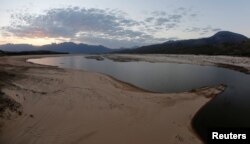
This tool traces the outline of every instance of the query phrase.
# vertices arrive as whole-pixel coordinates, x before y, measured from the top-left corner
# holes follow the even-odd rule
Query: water
[[[54,57],[28,60],[39,64],[58,66],[64,68],[80,69],[98,72],[106,74],[123,81],[127,82],[144,89],[156,92],[181,92],[205,86],[211,86],[221,84],[225,84],[228,86],[225,92],[216,97],[201,109],[196,115],[193,120],[193,126],[202,139],[206,140],[207,132],[206,134],[208,128],[219,127],[250,127],[250,75],[232,70],[210,66],[204,66],[185,64],[163,63],[135,62],[115,62],[107,59],[100,61],[84,58],[84,56],[67,56],[63,57]]]

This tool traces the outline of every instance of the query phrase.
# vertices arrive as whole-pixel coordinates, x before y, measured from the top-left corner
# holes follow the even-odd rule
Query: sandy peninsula
[[[176,144],[180,143],[187,144],[191,144],[202,143],[193,130],[191,126],[191,121],[196,112],[210,100],[226,88],[222,85],[211,87],[205,87],[188,92],[164,94],[147,92],[125,83],[121,82],[103,74],[78,70],[62,69],[58,68],[27,63],[26,59],[40,56],[17,56],[15,57],[0,57],[0,79],[1,97],[3,97],[5,103],[1,105],[2,112],[0,116],[0,143],[4,144],[106,144]]]
[[[96,56],[96,59],[101,59],[98,57],[105,57],[115,61],[119,61],[123,62],[130,61],[140,61],[153,62],[151,63],[158,62],[176,63],[183,64],[194,64],[198,65],[215,66],[226,68],[242,72],[248,74],[250,74],[250,58],[248,57],[227,56],[217,56],[197,55],[184,55],[164,54],[110,54],[101,56],[103,55]]]

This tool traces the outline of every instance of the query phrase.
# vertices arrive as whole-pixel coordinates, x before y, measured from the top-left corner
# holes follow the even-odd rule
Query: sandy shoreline
[[[158,62],[176,63],[183,64],[194,64],[198,65],[215,66],[222,67],[242,72],[248,74],[250,74],[250,58],[248,57],[225,56],[215,56],[195,55],[183,55],[163,54],[146,54],[142,55],[134,54],[114,54],[112,55],[104,55],[104,57],[106,57],[112,60],[119,61],[140,61],[153,62],[151,63]]]
[[[71,144],[85,143],[92,144],[100,143],[117,144],[150,144],[155,143],[159,144],[174,143],[179,143],[192,144],[201,142],[196,136],[191,127],[191,121],[196,112],[213,97],[224,90],[224,86],[218,86],[211,88],[206,87],[189,92],[165,94],[153,93],[141,91],[134,87],[116,80],[108,76],[96,73],[77,70],[61,69],[52,67],[37,65],[25,62],[25,59],[35,56],[22,56],[18,57],[0,57],[1,72],[3,76],[9,74],[8,80],[1,79],[1,92],[8,97],[22,106],[15,111],[6,110],[3,118],[0,118],[0,144],[11,144],[15,143],[22,144],[31,144],[35,143],[42,144],[56,144],[60,143]]]

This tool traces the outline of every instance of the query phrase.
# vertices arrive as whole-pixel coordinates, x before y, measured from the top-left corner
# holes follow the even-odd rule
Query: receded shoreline
[[[183,55],[163,54],[145,54],[141,55],[135,54],[113,54],[111,55],[107,55],[101,56],[111,60],[121,62],[138,61],[153,62],[151,63],[158,62],[164,62],[186,64],[206,65],[207,66],[215,66],[229,69],[234,70],[248,74],[250,74],[250,59],[249,57],[245,57],[225,56],[217,56],[197,55]],[[98,56],[99,55],[95,56],[98,57]]]
[[[211,99],[205,97],[213,97],[225,90],[219,86],[203,88],[188,92],[167,94],[144,92],[132,86],[105,75],[96,73],[77,70],[71,70],[33,64],[25,62],[27,58],[34,58],[34,56],[25,57],[6,57],[6,61],[1,61],[2,64],[7,62],[12,68],[20,67],[26,70],[19,74],[22,75],[22,79],[14,80],[14,84],[19,86],[19,90],[12,87],[3,87],[3,90],[8,96],[22,104],[23,108],[23,114],[10,120],[4,120],[4,125],[2,129],[2,136],[0,136],[0,141],[7,143],[25,141],[30,144],[35,140],[41,143],[46,137],[52,140],[47,143],[57,143],[62,139],[66,142],[72,142],[86,134],[91,133],[90,139],[82,139],[79,141],[100,142],[114,143],[121,139],[125,142],[136,143],[144,142],[145,143],[152,143],[152,140],[157,143],[172,143],[176,142],[189,143],[200,143],[199,139],[195,137],[190,125],[192,118],[199,109],[202,106]],[[67,129],[67,127],[75,127],[76,133],[65,138],[60,137],[61,129]],[[30,125],[37,123],[39,119],[38,127],[30,128]],[[23,133],[25,137],[19,137],[16,133]],[[33,138],[34,132],[41,136]],[[115,135],[116,139],[111,141],[111,135]],[[116,121],[119,120],[119,125],[109,121]],[[49,117],[53,117],[53,119],[45,118],[45,114]],[[31,133],[26,133],[26,129],[30,129]],[[61,122],[57,123],[60,118],[63,118]],[[5,69],[10,69],[7,64]],[[16,93],[19,93],[19,97],[16,97]],[[39,127],[43,129],[43,131],[39,131]],[[127,138],[121,138],[127,134]],[[102,119],[98,118],[101,113]],[[14,136],[16,139],[9,139]],[[39,99],[34,102],[34,98]],[[91,117],[86,119],[86,115]],[[52,130],[48,128],[52,125]],[[59,141],[54,138],[59,137]],[[122,132],[115,127],[123,130]],[[75,117],[75,120],[69,120]],[[76,126],[81,124],[80,128]],[[158,132],[154,131],[160,128]],[[144,136],[144,139],[139,138]],[[49,107],[42,107],[45,105]]]

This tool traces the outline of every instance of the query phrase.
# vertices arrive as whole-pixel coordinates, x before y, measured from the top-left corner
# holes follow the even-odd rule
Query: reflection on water
[[[28,60],[35,63],[58,66],[64,68],[83,69],[85,70],[98,72],[107,74],[118,79],[132,84],[147,90],[158,92],[181,92],[204,86],[208,86],[220,84],[226,84],[228,87],[224,93],[214,99],[201,109],[196,115],[193,121],[193,126],[202,138],[206,139],[206,129],[210,127],[232,126],[237,127],[242,126],[250,126],[250,91],[249,87],[250,83],[250,75],[227,69],[209,66],[204,66],[185,64],[163,63],[135,62],[116,62],[106,59],[102,61],[99,61],[91,59],[85,59],[84,56],[64,56],[66,57],[45,58]]]

